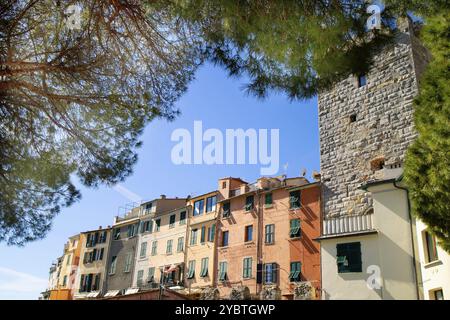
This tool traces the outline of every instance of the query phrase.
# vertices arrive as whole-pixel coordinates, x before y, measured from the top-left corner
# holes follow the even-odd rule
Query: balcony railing
[[[338,217],[337,218],[325,219],[323,222],[323,236],[336,235],[350,233],[369,231],[374,231],[373,220],[373,212],[372,214],[360,215],[353,215]]]

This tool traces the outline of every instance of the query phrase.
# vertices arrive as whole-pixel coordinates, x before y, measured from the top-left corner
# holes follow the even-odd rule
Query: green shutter
[[[272,201],[273,201],[272,197],[272,193],[266,193],[265,196],[265,205],[268,206],[272,205]]]
[[[294,219],[290,220],[290,238],[295,238],[300,237],[301,233],[300,226],[300,219]]]
[[[201,264],[201,268],[200,277],[206,277],[208,274],[208,265],[209,259],[207,258],[203,258]]]

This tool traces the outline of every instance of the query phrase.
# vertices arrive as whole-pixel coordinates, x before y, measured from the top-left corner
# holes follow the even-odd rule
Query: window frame
[[[254,202],[254,196],[253,194],[251,195],[246,196],[245,203],[245,211],[248,212],[252,211],[254,208],[255,207]]]
[[[223,202],[222,207],[222,218],[229,218],[231,215],[231,204],[228,200],[227,202]]]
[[[223,231],[222,232],[221,243],[221,247],[228,247],[229,243],[229,231],[227,230]],[[225,242],[225,238],[226,240],[226,245]],[[226,237],[224,236],[225,234],[226,236]]]
[[[337,269],[338,273],[362,273],[362,249],[361,242],[347,242],[345,243],[340,243],[336,244],[336,259]]]
[[[194,204],[193,216],[199,216],[203,214],[205,209],[205,199],[202,199],[195,201]],[[197,205],[198,203],[198,207],[197,209]]]
[[[173,214],[169,216],[169,229],[174,228],[176,223],[176,214]]]
[[[246,226],[245,227],[244,238],[244,242],[252,242],[253,240],[253,225],[248,225]]]
[[[218,276],[218,280],[224,282],[222,281],[227,281],[227,276],[228,262],[226,261],[222,261],[220,262],[219,263],[219,269]]]
[[[173,252],[173,239],[168,239],[166,243],[166,255],[171,255]]]
[[[301,192],[300,190],[296,190],[294,191],[290,191],[289,194],[289,209],[292,210],[300,209],[301,207]],[[295,194],[299,196],[297,196],[293,195]]]
[[[199,275],[202,279],[203,278],[208,276],[208,269],[209,261],[209,257],[205,257],[201,259],[201,270]]]
[[[217,204],[217,197],[215,194],[214,196],[210,196],[206,198],[205,213],[208,213],[215,212]]]
[[[265,235],[264,240],[266,245],[273,245],[275,242],[275,224],[266,224],[265,227]],[[272,230],[267,230],[270,229]],[[270,240],[272,241],[269,241]]]
[[[139,258],[146,258],[147,254],[147,242],[145,241],[146,242],[142,242],[140,248],[140,253]]]
[[[243,279],[251,279],[252,277],[252,265],[253,261],[252,257],[244,257],[243,260],[243,271],[242,275]]]
[[[301,273],[302,265],[301,261],[292,261],[294,262],[290,262],[290,269],[289,278],[289,282],[297,282],[301,281],[301,277],[302,271]]]

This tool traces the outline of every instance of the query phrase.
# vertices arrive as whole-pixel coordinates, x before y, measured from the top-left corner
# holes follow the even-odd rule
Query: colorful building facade
[[[256,183],[250,184],[240,180],[229,178],[219,180],[219,192],[224,196],[220,203],[220,217],[217,255],[218,265],[218,286],[221,297],[228,298],[234,287],[241,286],[249,288],[250,294],[259,297],[268,289],[276,292],[276,297],[282,299],[292,299],[294,295],[295,283],[308,282],[315,288],[320,288],[320,246],[312,240],[320,235],[320,184],[316,183],[311,184],[304,178],[280,178],[261,178]]]
[[[169,199],[163,196],[161,198],[142,204],[141,207],[138,242],[138,250],[136,256],[136,262],[133,283],[133,287],[138,288],[153,288],[158,286],[160,282],[168,286],[173,286],[182,285],[184,274],[184,264],[186,237],[187,216],[186,199],[179,198]]]

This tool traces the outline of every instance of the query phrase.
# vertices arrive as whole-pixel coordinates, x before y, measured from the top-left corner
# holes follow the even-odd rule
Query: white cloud
[[[37,277],[30,274],[21,272],[11,269],[3,267],[0,267],[0,297],[3,299],[22,299],[30,299],[32,298],[37,299],[40,293],[40,292],[44,291],[48,283],[47,279]]]
[[[113,189],[129,200],[133,202],[135,202],[139,203],[142,201],[142,197],[141,197],[137,194],[132,192],[122,185],[120,184],[118,184],[113,187]]]

